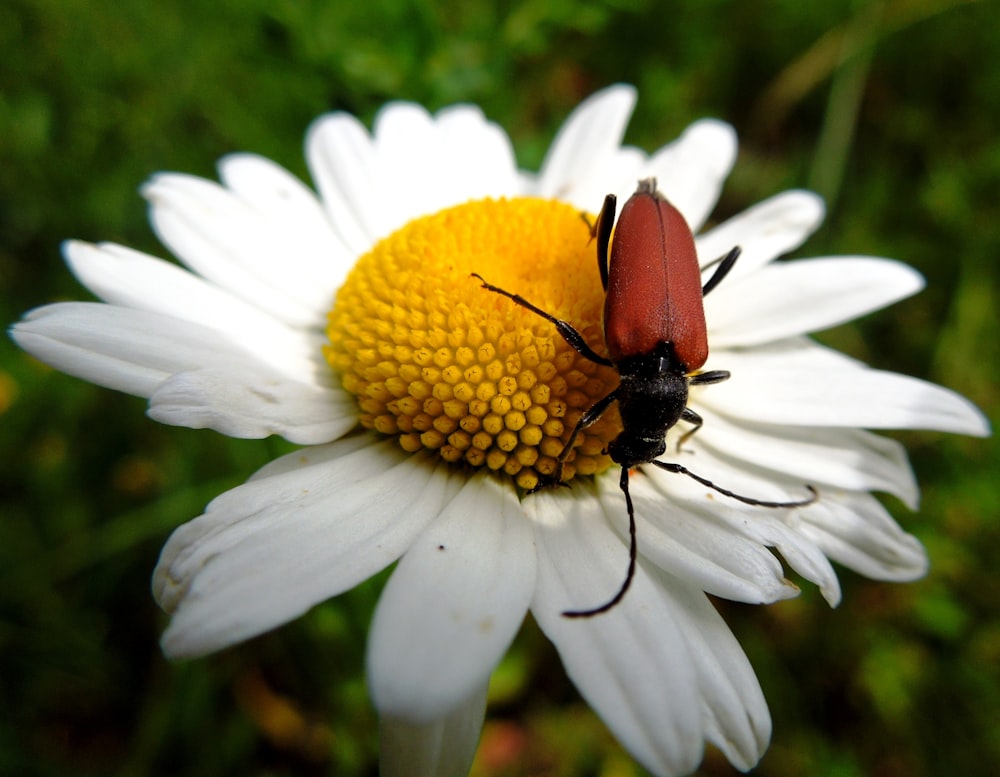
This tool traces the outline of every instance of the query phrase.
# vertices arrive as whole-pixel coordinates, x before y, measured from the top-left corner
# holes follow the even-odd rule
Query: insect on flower
[[[485,289],[504,296],[551,322],[570,346],[590,361],[616,369],[620,385],[585,411],[576,424],[558,457],[553,477],[532,490],[561,483],[563,469],[579,433],[597,421],[612,404],[618,402],[623,431],[608,445],[606,453],[621,467],[620,487],[624,494],[629,520],[630,549],[627,576],[616,594],[604,604],[591,609],[564,611],[565,618],[591,617],[610,610],[623,599],[634,577],[637,554],[635,517],[629,486],[629,469],[646,463],[688,477],[726,496],[755,507],[786,508],[810,505],[819,497],[814,487],[806,486],[811,496],[799,501],[776,502],[760,500],[734,493],[676,463],[657,460],[666,450],[665,434],[681,420],[693,425],[678,439],[677,450],[701,427],[703,419],[687,405],[689,386],[715,384],[731,377],[725,370],[699,371],[708,358],[707,330],[702,298],[714,289],[732,269],[742,250],[737,246],[712,264],[719,265],[703,287],[693,235],[682,214],[658,191],[655,178],[640,180],[636,191],[623,207],[615,227],[616,196],[608,194],[591,234],[596,238],[598,264],[605,293],[604,335],[608,358],[595,352],[571,324],[550,314],[520,296],[490,284],[477,274]]]

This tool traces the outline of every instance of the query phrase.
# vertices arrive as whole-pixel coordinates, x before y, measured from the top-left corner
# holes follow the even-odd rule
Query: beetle
[[[656,460],[666,451],[666,433],[681,420],[692,425],[679,439],[677,449],[703,425],[703,419],[687,405],[689,387],[723,382],[731,376],[727,370],[699,371],[708,358],[707,329],[702,299],[727,276],[742,252],[738,246],[719,259],[711,277],[703,286],[693,235],[682,214],[658,190],[655,178],[640,179],[636,191],[626,202],[615,226],[617,198],[609,193],[590,232],[596,240],[598,265],[604,291],[604,336],[608,357],[597,354],[571,324],[559,319],[518,295],[488,283],[475,272],[484,289],[504,296],[552,323],[567,343],[588,360],[617,370],[620,385],[583,412],[557,459],[553,476],[531,491],[560,483],[563,467],[579,434],[595,422],[617,401],[623,429],[608,445],[606,452],[621,469],[619,485],[624,494],[629,520],[630,548],[627,576],[616,594],[603,605],[589,609],[562,612],[568,618],[590,617],[610,610],[622,600],[634,579],[637,551],[634,510],[628,486],[630,469],[643,463],[686,476],[726,496],[749,505],[772,508],[799,507],[815,502],[819,493],[809,485],[810,497],[799,501],[773,502],[743,496],[721,487],[677,463]]]

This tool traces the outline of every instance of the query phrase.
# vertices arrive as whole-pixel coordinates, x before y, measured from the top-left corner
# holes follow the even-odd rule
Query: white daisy
[[[155,420],[251,439],[277,434],[304,447],[269,464],[173,533],[154,575],[155,596],[172,617],[162,643],[169,656],[198,656],[268,631],[399,561],[376,609],[368,647],[368,682],[382,721],[383,774],[464,775],[476,749],[490,676],[529,609],[558,650],[573,682],[630,753],[655,775],[680,775],[695,769],[709,740],[744,771],[759,761],[772,728],[760,686],[739,645],[705,594],[760,604],[797,595],[779,559],[836,605],[841,594],[831,560],[880,580],[911,580],[924,574],[928,563],[922,545],[899,527],[871,492],[888,492],[915,508],[918,490],[901,445],[865,429],[931,429],[985,436],[985,418],[962,397],[927,382],[871,369],[806,337],[919,291],[920,275],[894,260],[855,256],[775,263],[773,259],[799,246],[822,220],[822,202],[808,191],[787,191],[696,237],[703,265],[739,244],[744,252],[733,272],[705,301],[711,353],[706,369],[730,370],[729,382],[692,389],[690,405],[706,422],[674,458],[732,491],[775,502],[800,499],[809,483],[821,496],[807,507],[775,510],[735,502],[687,478],[643,466],[631,478],[640,554],[633,584],[620,604],[598,618],[564,619],[562,611],[601,604],[620,587],[628,557],[628,521],[616,470],[602,450],[619,431],[614,410],[585,432],[563,474],[571,487],[525,494],[550,472],[579,414],[616,386],[617,374],[580,356],[542,318],[479,286],[474,271],[574,325],[600,352],[602,291],[586,220],[610,191],[625,198],[641,178],[654,176],[696,233],[704,225],[737,152],[733,130],[718,121],[701,121],[652,156],[620,144],[636,95],[619,85],[585,100],[564,124],[538,175],[518,170],[507,135],[472,106],[454,106],[432,116],[416,105],[393,103],[380,112],[371,135],[355,118],[338,112],[316,121],[305,146],[319,195],[264,158],[242,153],[221,160],[222,185],[186,175],[158,174],[144,189],[155,231],[186,268],[114,244],[67,243],[69,268],[104,303],[59,303],[32,311],[11,331],[19,345],[59,370],[148,399]]]

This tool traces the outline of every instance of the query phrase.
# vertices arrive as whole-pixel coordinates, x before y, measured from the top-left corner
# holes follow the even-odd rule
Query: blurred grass
[[[152,172],[168,168],[212,177],[215,159],[231,150],[257,150],[305,177],[300,140],[311,117],[337,107],[368,120],[384,100],[403,98],[438,107],[461,99],[478,103],[512,133],[523,165],[536,167],[559,122],[584,95],[613,81],[634,82],[641,97],[627,140],[653,150],[699,116],[731,120],[741,133],[741,156],[716,215],[722,218],[786,187],[815,186],[831,205],[826,225],[799,254],[864,253],[902,258],[927,276],[929,288],[917,297],[822,338],[860,359],[948,385],[973,399],[995,418],[999,344],[995,337],[1000,176],[1000,59],[994,51],[1000,4],[937,0],[803,4],[786,0],[665,4],[644,0],[400,3],[242,2],[153,4],[132,0],[105,6],[79,0],[11,0],[0,11],[0,317],[10,323],[30,306],[83,296],[57,255],[61,239],[113,240],[159,254],[135,188]],[[210,659],[176,665],[164,661],[156,643],[165,621],[149,597],[149,574],[168,531],[288,446],[276,441],[240,442],[148,422],[143,402],[104,391],[46,369],[0,341],[0,513],[0,775],[374,775],[375,724],[362,679],[365,632],[381,581],[365,585],[277,632]],[[928,546],[934,566],[928,579],[906,587],[874,583],[844,572],[845,604],[831,613],[811,589],[798,600],[766,608],[720,605],[758,669],[776,723],[772,746],[756,774],[772,776],[1000,774],[1000,541],[996,444],[922,432],[904,434],[925,492],[919,516],[896,513]],[[569,686],[552,648],[529,623],[495,677],[494,697],[476,775],[641,775]],[[710,750],[701,774],[732,774],[723,758]]]

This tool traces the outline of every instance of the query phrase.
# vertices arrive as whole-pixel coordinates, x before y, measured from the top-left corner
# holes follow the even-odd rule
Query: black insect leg
[[[704,422],[701,416],[689,407],[685,407],[681,415],[681,419],[693,425],[691,428],[680,436],[676,445],[676,452],[680,454],[683,444],[690,438],[702,427]]]
[[[581,432],[596,422],[607,409],[617,398],[618,389],[616,389],[596,402],[584,412],[574,427],[565,445],[557,458],[557,466],[551,477],[539,482],[529,493],[533,493],[546,487],[559,484],[562,479],[562,473],[565,463],[573,449],[574,442]]]
[[[710,279],[703,287],[703,297],[708,295],[728,274],[741,254],[741,248],[737,245],[727,254],[719,260],[719,265]]]
[[[693,428],[684,433],[677,442],[676,451],[680,452],[683,445],[688,439],[700,429],[703,424],[702,417],[689,407],[685,407],[681,415],[681,419],[689,423],[693,424]],[[708,385],[722,382],[729,379],[731,375],[728,371],[718,370],[696,374],[689,379],[689,385]]]
[[[728,380],[731,376],[730,371],[720,370],[715,370],[693,375],[689,380],[689,385],[706,385],[718,383]]]
[[[592,235],[597,238],[597,256],[603,289],[607,292],[609,275],[609,247],[616,214],[616,195],[608,194],[605,198],[602,208],[596,223],[592,228]]]

